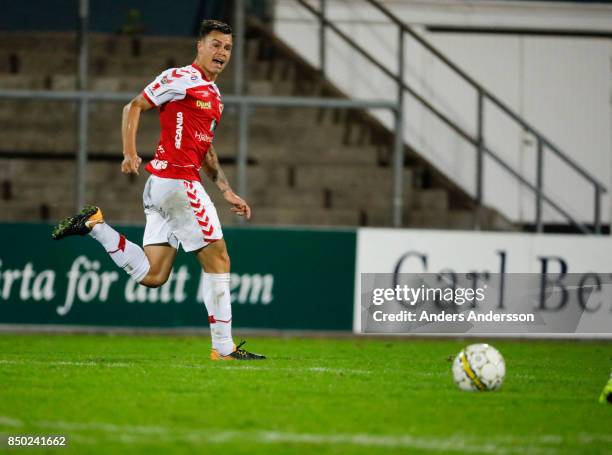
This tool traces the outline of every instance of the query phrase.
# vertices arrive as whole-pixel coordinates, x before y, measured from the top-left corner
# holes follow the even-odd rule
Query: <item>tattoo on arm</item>
[[[220,191],[223,193],[231,189],[230,185],[219,163],[217,155],[213,146],[212,145],[206,155],[206,168],[205,172],[212,181],[215,182]]]

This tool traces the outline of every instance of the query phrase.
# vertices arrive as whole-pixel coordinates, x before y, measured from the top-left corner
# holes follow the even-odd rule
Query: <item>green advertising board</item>
[[[0,224],[0,234],[4,240],[0,253],[0,324],[53,324],[87,326],[138,327],[199,327],[208,325],[206,311],[201,296],[201,269],[192,253],[179,252],[170,281],[160,288],[151,289],[138,285],[116,266],[97,242],[89,237],[77,237],[54,241],[50,238],[51,226],[44,224]],[[253,228],[223,228],[232,264],[231,286],[234,326],[241,328],[292,329],[300,330],[352,330],[356,234],[354,230],[324,230]],[[144,229],[136,227],[118,227],[119,231],[136,243],[140,243]]]

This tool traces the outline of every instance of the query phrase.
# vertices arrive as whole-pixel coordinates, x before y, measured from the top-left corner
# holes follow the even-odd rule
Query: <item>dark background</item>
[[[125,30],[125,27],[138,27],[142,34],[181,36],[191,36],[196,35],[199,22],[204,18],[221,20],[230,23],[232,22],[233,2],[225,0],[182,0],[178,1],[160,0],[90,0],[89,29],[93,32],[118,33]],[[0,0],[0,30],[11,31],[74,31],[77,26],[79,0],[29,0],[20,2]],[[267,0],[244,0],[248,15],[257,15],[260,19],[268,21],[271,10],[271,2]]]

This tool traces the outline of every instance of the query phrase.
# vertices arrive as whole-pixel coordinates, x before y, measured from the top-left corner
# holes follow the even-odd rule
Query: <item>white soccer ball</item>
[[[452,369],[455,383],[461,390],[470,391],[490,391],[499,389],[503,382],[506,372],[504,359],[497,349],[487,344],[473,344],[468,346],[457,355],[453,363]]]

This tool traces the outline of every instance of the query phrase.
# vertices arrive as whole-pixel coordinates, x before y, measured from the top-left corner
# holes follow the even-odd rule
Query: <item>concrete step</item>
[[[257,80],[249,80],[246,84],[246,91],[248,95],[257,96],[291,96],[294,92],[294,84],[289,81],[276,82],[263,79]],[[230,93],[234,92],[233,84],[228,84],[223,86],[224,93]]]
[[[447,190],[439,188],[434,188],[432,189],[412,189],[410,201],[411,207],[415,209],[438,210],[443,211],[449,209],[449,195]]]
[[[286,169],[280,168],[269,169],[253,166],[248,171],[249,192],[247,200],[258,215],[252,222],[259,224],[346,225],[390,226],[391,220],[391,200],[377,192],[378,197],[370,199],[358,196],[367,192],[356,191],[354,198],[341,200],[332,192],[328,194],[322,189],[299,189],[286,187],[282,182],[287,179]],[[11,170],[23,176],[13,181],[13,200],[16,205],[34,207],[29,214],[15,209],[1,219],[39,219],[41,203],[50,207],[51,216],[68,216],[73,210],[75,162],[37,161],[27,161],[11,163]],[[129,222],[142,215],[142,192],[148,173],[142,171],[140,176],[131,178],[120,173],[118,164],[93,162],[89,167],[87,175],[87,200],[104,207],[108,217],[120,222]],[[404,225],[408,227],[450,229],[471,229],[473,225],[473,212],[464,210],[416,209],[405,206]],[[209,194],[215,203],[224,224],[235,224],[238,219],[229,211],[229,207],[213,183],[205,179],[204,184]],[[234,166],[225,166],[226,173],[233,186],[237,189]],[[421,203],[418,197],[412,197],[412,204]],[[44,192],[40,186],[40,180],[45,180]],[[325,208],[328,201],[332,204],[329,209]],[[122,203],[117,207],[117,200]]]
[[[256,142],[251,142],[249,145],[249,156],[262,163],[272,163],[286,165],[298,165],[307,164],[311,165],[322,164],[338,165],[341,164],[358,164],[375,166],[377,163],[377,158],[376,149],[371,146],[359,147],[341,146],[331,143],[327,146],[311,145],[300,143],[294,145],[280,146],[269,146]]]
[[[9,201],[0,200],[0,221],[33,221],[48,220],[54,222],[75,213],[74,200],[75,195],[72,190],[61,195],[54,189],[52,198],[28,198],[26,193]],[[110,185],[98,188],[90,189],[87,193],[86,201],[102,207],[107,221],[112,224],[140,224],[145,222],[145,218],[142,203],[142,189],[140,188],[128,194],[119,194],[115,191],[108,191]],[[223,227],[238,224],[238,218],[229,210],[230,206],[223,201],[219,201],[216,207]],[[42,212],[42,206],[46,206],[48,217],[43,219]],[[132,239],[135,243],[140,243],[140,239]]]
[[[66,109],[76,113],[75,103],[71,102],[32,100],[13,100],[1,99],[0,104],[0,121],[7,122],[11,120],[23,124],[26,119],[29,124],[35,125],[53,123],[66,121]],[[249,128],[253,130],[263,126],[281,129],[287,126],[294,129],[302,128],[307,130],[314,127],[329,126],[340,128],[342,124],[334,122],[328,117],[319,122],[316,109],[302,108],[281,108],[277,109],[257,108],[252,110],[249,116]],[[96,121],[114,124],[120,119],[124,102],[95,102],[90,104],[90,118],[96,117]],[[218,132],[228,129],[235,130],[238,124],[237,109],[233,106],[227,106],[225,110],[218,128]],[[141,118],[141,129],[146,128],[142,123],[150,119],[150,125],[156,127],[160,126],[156,111],[152,110],[145,113]],[[0,86],[0,88],[18,88],[20,77],[8,75],[0,75],[0,85],[4,79],[7,87]],[[125,82],[115,78],[93,78],[94,87],[115,85],[118,80],[121,85]],[[129,83],[133,83],[136,88],[133,92],[135,96],[145,85],[147,81],[137,78],[131,78]],[[41,79],[35,82],[42,84]],[[64,79],[60,78],[62,85]]]
[[[2,150],[33,152],[70,152],[76,150],[77,142],[77,130],[74,122],[64,124],[39,126],[32,131],[20,129],[16,122],[11,122],[3,133]],[[97,153],[107,153],[111,155],[120,157],[122,150],[119,123],[115,124],[112,128],[96,128],[95,119],[90,121],[93,126],[89,138],[89,151]],[[139,134],[138,145],[141,154],[152,155],[157,146],[159,133],[153,134]],[[75,115],[69,115],[68,118],[75,118]]]
[[[466,210],[437,210],[404,208],[403,215],[403,227],[413,228],[469,230],[473,229],[474,215],[472,211]],[[365,209],[365,224],[368,226],[392,226],[392,208],[389,207],[385,209],[377,208]]]
[[[406,227],[421,228],[469,230],[473,228],[474,224],[474,213],[469,210],[450,210],[446,211],[434,210],[412,210],[406,212],[404,216],[404,222]]]
[[[56,129],[49,128],[45,130],[37,130],[33,132],[17,130],[14,126],[6,129],[2,133],[2,150],[18,151],[49,152],[64,152],[76,150],[76,127],[72,128]]]
[[[287,168],[280,166],[272,166],[268,167],[262,166],[249,166],[247,171],[248,185],[249,189],[254,190],[276,185],[282,186],[287,184],[289,172]],[[238,187],[237,170],[235,165],[224,165],[223,169],[229,181],[235,189]]]
[[[156,72],[171,66],[177,66],[187,64],[192,61],[196,53],[195,38],[183,38],[144,36],[136,39],[123,35],[90,33],[88,50],[90,63],[90,74],[95,75],[104,75],[111,74],[119,68],[123,75],[136,73],[152,78]],[[28,74],[53,73],[61,73],[68,74],[75,71],[76,65],[77,40],[76,33],[52,32],[0,32],[0,72],[9,70],[9,57],[17,54],[19,61],[19,72]],[[261,74],[270,79],[287,80],[295,74],[293,63],[277,61],[272,64],[261,60],[258,40],[248,39],[245,46],[245,57],[246,69],[250,75]],[[54,58],[38,59],[39,55],[53,55]],[[233,73],[231,62],[225,73]],[[135,54],[135,41],[139,52]]]
[[[150,46],[141,46],[141,54],[137,56],[131,55],[131,44],[129,44],[127,52],[114,53],[98,48],[90,49],[88,57],[88,72],[90,76],[106,76],[110,75],[133,76],[141,76],[152,79],[167,68],[188,65],[193,61],[196,54],[194,42],[180,50],[165,49],[163,46],[157,49]],[[78,66],[78,57],[75,51],[63,49],[42,52],[36,47],[20,50],[0,50],[0,72],[12,72],[16,69],[18,74],[30,75],[75,74]],[[262,69],[262,62],[250,59],[247,55],[244,71],[255,78],[268,79],[278,82],[291,81],[282,69],[272,65],[270,70]],[[232,84],[232,79],[231,75],[234,70],[231,61],[219,82]],[[40,54],[44,54],[47,58],[41,59]]]
[[[64,74],[75,73],[77,66],[77,60],[75,54],[53,50],[46,52],[37,50],[35,46],[27,50],[18,51],[12,50],[6,50],[0,51],[0,73],[7,73],[11,72],[11,60],[14,59],[18,70],[17,74],[33,75]]]
[[[286,148],[301,147],[307,147],[324,148],[331,147],[342,144],[342,140],[343,130],[341,126],[329,125],[322,125],[317,128],[312,125],[299,125],[288,123],[280,126],[270,123],[266,125],[260,124],[249,129],[249,140],[266,144],[270,147],[283,146]],[[237,125],[231,121],[220,123],[216,136],[216,143],[222,143],[228,140],[235,141],[238,133]]]
[[[39,31],[22,31],[16,32],[0,31],[0,51],[22,51],[36,49],[47,52],[75,52],[77,48],[77,32]],[[91,52],[102,52],[117,55],[130,55],[131,50],[130,45],[132,38],[126,35],[90,32],[88,36],[90,49]],[[187,47],[190,52],[195,53],[195,40],[191,37],[177,37],[144,35],[140,39],[144,50],[150,52],[161,52],[179,52]]]
[[[317,188],[309,189],[298,189],[280,186],[278,187],[269,187],[250,193],[250,199],[254,205],[289,207],[293,206],[300,207],[313,207],[339,209],[344,208],[367,211],[372,210],[379,210],[386,214],[391,212],[392,206],[391,193],[382,195],[379,191],[363,195],[338,191],[328,191]],[[417,190],[413,189],[411,193],[412,197],[404,202],[404,210],[425,210],[446,211],[449,207],[442,207],[438,200],[434,201],[430,206],[420,207],[423,194],[440,191],[440,196],[445,195],[445,190]]]
[[[14,74],[4,73],[0,73],[0,89],[16,89],[23,90],[27,89],[34,90],[39,90],[44,89],[44,76],[35,74],[29,75]],[[2,102],[6,102],[3,99]]]
[[[359,222],[359,212],[352,210],[336,210],[309,208],[273,207],[261,206],[253,209],[251,224],[262,225],[292,225],[315,226],[356,226]]]
[[[170,67],[175,63],[179,66],[187,65],[192,61],[192,57],[184,61],[172,60],[172,58],[164,55],[148,55],[140,58],[116,58],[108,56],[102,56],[92,59],[89,66],[91,76],[107,76],[138,77],[151,81],[162,72]]]
[[[56,122],[66,121],[67,114],[76,112],[75,104],[71,102],[28,100],[12,100],[2,99],[0,102],[0,120],[4,126],[12,121],[21,123],[22,128],[24,123],[35,125]],[[0,76],[0,83],[4,77]]]
[[[483,230],[484,229],[499,231],[515,231],[519,230],[517,226],[511,222],[498,212],[493,209],[485,209],[484,222]]]
[[[374,166],[352,165],[304,165],[295,168],[295,186],[299,188],[326,188],[333,191],[338,190],[354,192],[361,196],[370,192],[387,192],[392,188],[393,176],[392,169]],[[404,169],[404,181],[405,197],[409,197],[412,184],[412,174],[410,169]]]
[[[248,197],[249,202],[255,207],[291,207],[303,209],[316,208],[325,208],[325,193],[322,189],[304,190],[298,190],[286,187],[278,186],[262,188],[258,190],[250,191]]]
[[[336,192],[317,189],[293,189],[291,188],[274,187],[270,188],[266,188],[260,191],[250,192],[250,201],[255,205],[305,208],[312,207],[338,209],[349,209],[367,212],[372,211],[377,211],[383,213],[383,218],[390,214],[392,209],[392,200],[390,195],[384,195],[379,194],[371,198],[367,198],[355,196],[342,198],[336,197]],[[414,196],[411,201],[405,201],[404,210],[415,211],[419,211],[414,201]],[[447,209],[432,206],[423,210],[430,211],[443,212]]]
[[[74,52],[76,49],[76,32],[25,32],[21,31],[17,32],[0,31],[0,51],[4,52],[15,51],[22,51],[36,48],[45,53],[61,51],[70,51]]]
[[[43,221],[60,219],[69,215],[71,213],[67,213],[61,209],[51,206],[43,202],[32,202],[25,204],[21,201],[10,201],[0,200],[0,221],[6,222],[17,221]]]
[[[7,162],[3,160],[4,169],[11,172],[4,177],[20,189],[31,187],[40,195],[41,181],[45,180],[45,187],[55,190],[59,187],[71,187],[74,183],[76,165],[74,160],[46,160],[12,159]],[[133,188],[141,191],[149,174],[144,169],[144,162],[139,176],[128,176],[121,173],[120,168],[121,156],[114,162],[88,162],[87,184],[95,186],[99,184],[116,187],[119,195],[126,189]],[[286,187],[288,180],[288,169],[281,166],[268,167],[260,166],[248,166],[247,171],[248,186],[251,191],[261,190],[270,187]],[[234,188],[238,187],[235,165],[224,165],[223,169],[228,179]],[[216,191],[214,183],[204,177],[205,187]]]
[[[269,119],[276,124],[292,123],[310,125],[319,123],[319,111],[317,108],[305,107],[265,107],[260,106],[252,108],[250,117],[254,118]],[[232,110],[227,111],[229,112],[224,112],[224,116]],[[232,107],[228,107],[226,110],[230,109]]]
[[[392,191],[373,191],[361,193],[344,189],[338,189],[331,192],[331,207],[346,207],[357,208],[365,210],[382,210],[385,214],[392,208]],[[421,210],[419,209],[430,210],[444,211],[448,210],[448,193],[442,189],[421,189],[407,188],[405,192],[404,207],[408,209]]]
[[[251,138],[248,144],[248,156],[263,164],[295,165],[306,164],[352,164],[375,165],[377,161],[376,149],[372,147],[349,147],[333,145],[326,146],[301,143],[291,146],[269,145],[260,138]],[[77,132],[75,123],[67,120],[66,123],[42,125],[30,131],[19,129],[19,122],[13,120],[7,124],[3,123],[4,128],[2,150],[53,152],[67,152],[75,149]],[[98,122],[95,117],[89,119],[92,126],[89,136],[89,151],[93,153],[102,153],[121,156],[122,144],[118,121],[111,125]],[[138,149],[142,155],[152,155],[156,148],[159,138],[159,130],[154,126],[149,129],[142,128],[138,135]],[[223,136],[225,140],[215,140],[215,148],[221,158],[236,158],[238,148],[235,137],[226,132]],[[76,114],[68,116],[74,118]]]

